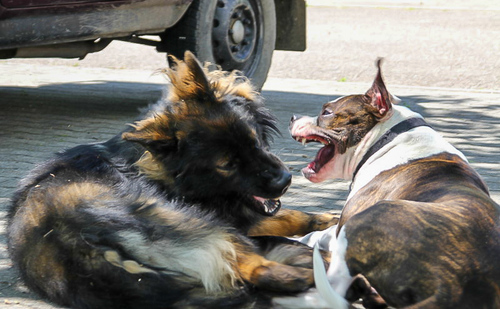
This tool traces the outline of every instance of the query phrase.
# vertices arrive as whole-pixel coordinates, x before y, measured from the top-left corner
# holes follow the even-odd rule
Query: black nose
[[[283,186],[282,193],[283,194],[287,191],[291,184],[292,179],[292,175],[288,171],[284,171],[280,180],[279,181],[279,185]]]
[[[292,127],[294,122],[298,119],[302,117],[301,115],[294,115],[296,114],[292,115],[292,116],[289,123],[289,129],[293,128]]]
[[[278,173],[273,175],[269,172],[267,171],[262,174],[264,177],[269,179],[268,185],[268,189],[275,193],[272,195],[282,195],[287,191],[290,186],[292,182],[292,175],[291,173],[285,170],[283,170]]]

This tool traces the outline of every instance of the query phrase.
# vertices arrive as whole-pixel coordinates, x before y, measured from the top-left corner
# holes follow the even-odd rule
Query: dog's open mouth
[[[258,212],[264,215],[269,216],[273,216],[280,210],[281,206],[281,202],[279,198],[273,199],[268,199],[256,196],[254,196],[254,200],[255,199]]]
[[[297,141],[302,143],[304,145],[310,142],[318,142],[324,145],[317,153],[315,159],[306,166],[302,171],[304,175],[309,179],[308,175],[317,174],[325,164],[332,160],[336,153],[336,149],[335,144],[330,138],[317,135],[310,135],[306,136],[298,136],[294,137]]]

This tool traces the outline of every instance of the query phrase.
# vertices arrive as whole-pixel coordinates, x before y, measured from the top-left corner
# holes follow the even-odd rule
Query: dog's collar
[[[406,132],[414,128],[422,126],[426,126],[430,127],[430,125],[426,123],[424,119],[420,118],[409,118],[397,124],[391,128],[383,135],[378,139],[376,143],[371,146],[357,166],[353,174],[353,182],[359,170],[368,159],[375,153],[383,147],[392,141],[397,136],[402,133]]]

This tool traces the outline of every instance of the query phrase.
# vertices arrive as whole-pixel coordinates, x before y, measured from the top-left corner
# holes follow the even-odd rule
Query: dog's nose
[[[294,115],[296,114],[292,115],[292,116],[289,123],[289,129],[290,131],[292,127],[294,122],[298,119],[302,117],[301,115]]]
[[[292,176],[288,171],[282,171],[278,178],[276,178],[273,185],[276,189],[278,191],[282,194],[283,194],[287,191],[291,184]]]
[[[274,192],[273,195],[281,195],[285,193],[291,185],[292,177],[291,173],[285,170],[282,170],[277,173],[275,172],[266,171],[261,174],[263,177],[268,179],[268,187],[267,187],[270,191]]]
[[[295,114],[291,116],[290,123],[292,123],[303,116],[299,115],[295,115]]]
[[[287,191],[291,184],[292,176],[288,171],[284,171],[282,174],[282,176],[278,183],[283,186],[282,193],[283,194]]]

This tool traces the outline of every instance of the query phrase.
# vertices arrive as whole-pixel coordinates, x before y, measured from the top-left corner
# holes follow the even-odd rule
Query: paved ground
[[[316,114],[324,102],[345,94],[365,92],[375,72],[372,62],[379,55],[387,58],[385,74],[390,91],[402,98],[404,104],[422,113],[433,126],[462,151],[487,182],[496,201],[500,203],[500,145],[500,114],[499,9],[495,0],[479,1],[460,0],[455,3],[468,10],[443,8],[449,2],[437,0],[384,1],[384,4],[405,4],[402,9],[380,9],[381,1],[363,0],[354,2],[366,8],[344,7],[346,1],[337,0],[341,9],[309,8],[309,48],[305,53],[277,52],[263,93],[269,108],[278,115],[283,136],[276,139],[274,150],[288,165],[294,174],[293,184],[283,201],[287,207],[309,211],[340,210],[346,196],[348,184],[342,180],[314,186],[303,178],[299,171],[315,154],[317,148],[313,146],[304,147],[289,138],[287,126],[291,114]],[[121,43],[80,63],[73,60],[18,60],[0,61],[0,178],[0,308],[54,308],[23,288],[12,268],[6,252],[5,223],[6,207],[18,181],[38,162],[47,158],[54,152],[78,144],[108,139],[136,118],[138,109],[160,98],[164,82],[161,76],[151,76],[151,72],[164,64],[164,56],[142,49],[134,56],[157,60],[145,64],[128,56],[112,57],[120,54],[126,43]],[[433,8],[428,14],[413,7]],[[318,4],[329,0],[313,0]],[[390,20],[403,22],[394,25]],[[374,7],[366,10],[367,4]]]
[[[0,70],[10,78],[3,78],[0,87],[0,213],[0,303],[11,308],[50,308],[21,286],[6,254],[5,221],[6,206],[17,182],[38,162],[48,157],[54,152],[77,144],[99,141],[109,138],[119,131],[126,123],[133,121],[137,114],[137,109],[157,100],[163,94],[162,77],[150,75],[149,71],[66,68],[50,66],[40,66],[35,69],[27,65],[1,63]],[[466,154],[472,164],[483,176],[488,184],[495,199],[500,202],[500,187],[498,159],[500,155],[500,92],[439,90],[423,88],[393,87],[389,89],[403,99],[404,104],[422,113],[434,127]],[[293,79],[271,79],[266,83],[263,94],[267,99],[267,105],[279,118],[283,136],[276,140],[274,150],[288,165],[294,173],[293,185],[282,202],[288,207],[310,211],[340,210],[345,199],[348,183],[341,181],[335,181],[313,186],[298,173],[316,153],[316,146],[304,147],[290,139],[286,127],[291,114],[316,114],[323,103],[340,95],[364,92],[369,84],[342,83]]]

